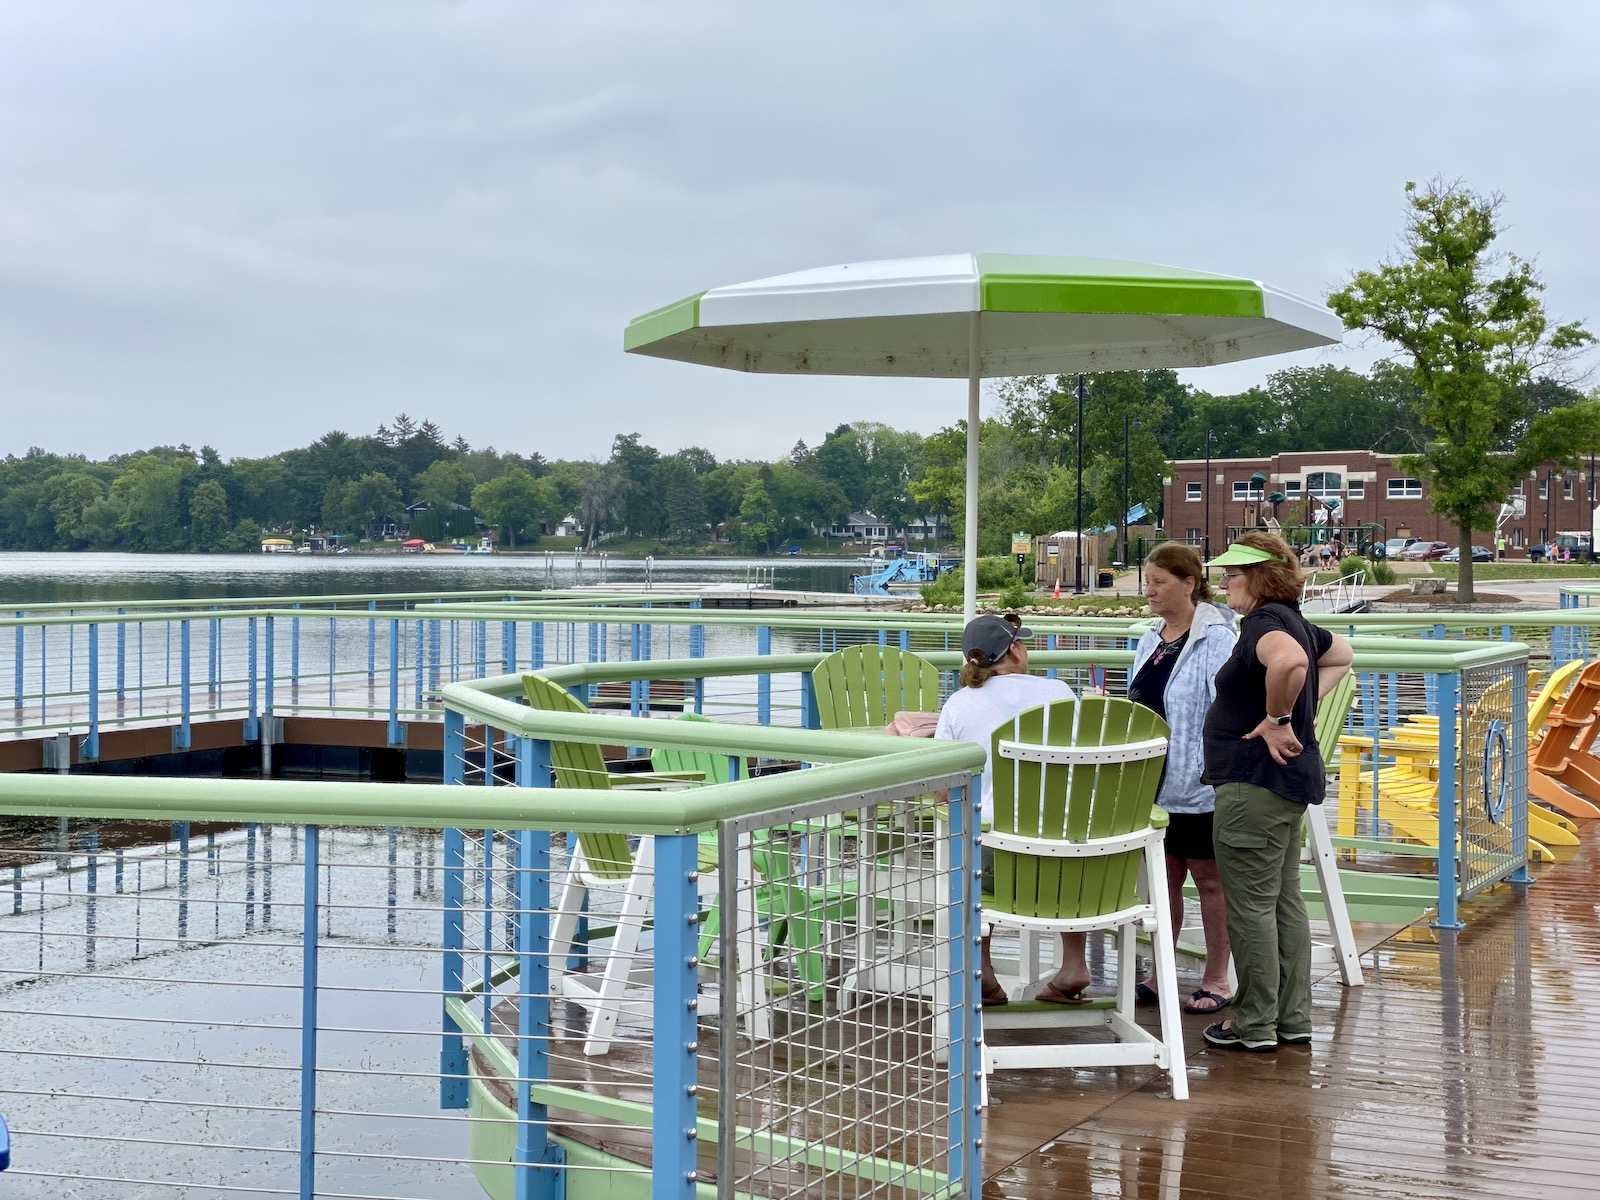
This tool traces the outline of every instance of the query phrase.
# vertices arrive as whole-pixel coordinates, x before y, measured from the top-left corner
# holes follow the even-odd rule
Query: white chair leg
[[[728,916],[724,915],[721,934],[723,941],[722,954],[733,954],[737,996],[731,999],[745,1015],[748,1036],[755,1040],[769,1040],[771,1035],[771,1015],[768,1000],[767,967],[760,938],[759,916],[756,910],[755,877],[750,834],[741,834],[736,850],[737,877],[738,883],[732,932],[727,928]]]
[[[1365,984],[1337,865],[1337,860],[1322,805],[1309,805],[1306,818],[1308,832],[1307,843],[1316,867],[1325,909],[1344,986],[1356,988]]]
[[[592,1056],[607,1053],[620,1015],[622,1002],[632,969],[645,918],[654,890],[653,865],[654,838],[644,837],[641,842],[629,880],[611,949],[591,1013],[589,1033],[584,1046],[584,1054]]]
[[[557,978],[566,971],[566,961],[570,954],[587,889],[582,877],[586,869],[581,849],[574,847],[565,877],[562,883],[555,922],[552,931],[549,964],[553,977]]]
[[[1186,1100],[1188,1095],[1181,1015],[1179,1006],[1168,888],[1161,844],[1151,844],[1145,850],[1151,904],[1154,910],[1154,926],[1151,936],[1163,1042],[1168,1052],[1168,1067],[1174,1100]]]

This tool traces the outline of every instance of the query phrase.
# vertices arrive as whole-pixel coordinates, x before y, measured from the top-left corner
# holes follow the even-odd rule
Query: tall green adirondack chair
[[[649,1002],[630,1003],[623,1000],[630,981],[647,981],[650,958],[637,952],[651,910],[654,891],[654,838],[642,837],[635,853],[624,831],[578,833],[571,849],[552,933],[549,962],[566,964],[587,896],[595,892],[622,896],[622,904],[604,971],[598,978],[566,970],[553,974],[552,990],[589,1010],[591,1019],[583,1050],[587,1056],[608,1053],[617,1023],[623,1012],[649,1020]],[[617,789],[646,790],[670,785],[685,786],[699,776],[689,773],[611,776],[598,745],[578,742],[550,742],[555,787],[594,791],[597,806],[604,805],[604,794]],[[558,685],[537,674],[524,675],[524,691],[530,706],[542,711],[583,713],[588,708]],[[701,868],[715,870],[716,849],[714,838],[708,847],[701,841]]]
[[[760,887],[740,887],[741,895],[750,895],[754,907],[744,920],[767,925],[769,945],[774,949],[785,945],[795,954],[798,979],[815,989],[823,985],[825,970],[822,953],[828,923],[853,920],[855,913],[855,884],[845,881],[811,882],[804,868],[804,858],[784,835],[793,831],[779,830],[775,839],[770,831],[759,831],[751,841],[749,870],[753,879],[765,881]],[[652,766],[658,771],[701,777],[696,784],[728,782],[737,764],[737,778],[748,778],[748,765],[742,757],[731,757],[710,751],[660,748],[651,751]],[[721,929],[721,899],[714,896],[701,929],[700,956],[704,962],[713,959]],[[704,870],[716,870],[716,834],[702,834],[702,859],[711,858]],[[710,718],[687,712],[673,719],[709,723]],[[757,1030],[751,1036],[765,1036]]]
[[[1057,701],[1025,711],[992,735],[994,827],[982,840],[994,853],[993,891],[983,894],[983,919],[1030,935],[1117,929],[1117,984],[1116,1000],[1072,1005],[1029,1002],[1043,980],[1026,978],[1029,955],[1021,955],[1017,979],[1002,979],[1013,1002],[984,1010],[984,1070],[1153,1064],[1169,1072],[1175,1100],[1188,1096],[1163,845],[1165,816],[1154,804],[1166,752],[1168,727],[1152,710],[1120,698],[1092,697]],[[1136,932],[1140,927],[1150,932],[1162,1027],[1158,1038],[1135,1021]],[[1086,1027],[1109,1030],[1118,1040],[996,1046],[988,1035],[996,1030]],[[1150,898],[1141,900],[1135,889],[1143,864]]]
[[[864,644],[843,648],[826,657],[812,672],[813,689],[822,728],[830,730],[882,730],[899,711],[937,713],[940,707],[940,672],[919,655],[895,647]]]

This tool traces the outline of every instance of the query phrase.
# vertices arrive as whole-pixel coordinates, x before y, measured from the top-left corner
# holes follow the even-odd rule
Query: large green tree
[[[551,487],[520,467],[512,467],[496,478],[478,486],[471,494],[472,507],[507,537],[510,547],[515,548],[518,531],[532,530],[533,540],[537,540],[541,518],[548,516],[554,506],[554,493]]]
[[[1327,300],[1349,328],[1371,331],[1395,347],[1419,391],[1418,414],[1427,436],[1421,449],[1399,460],[1402,468],[1428,483],[1431,509],[1449,515],[1466,547],[1474,529],[1492,529],[1495,513],[1516,481],[1545,459],[1575,468],[1578,456],[1600,449],[1600,403],[1583,400],[1529,416],[1529,383],[1561,374],[1593,337],[1578,323],[1552,324],[1540,297],[1544,285],[1528,261],[1492,250],[1500,232],[1500,196],[1476,194],[1461,185],[1435,181],[1425,186],[1405,185],[1409,210],[1401,255],[1371,270],[1358,271]],[[1474,593],[1471,555],[1461,554],[1458,597],[1469,604]]]

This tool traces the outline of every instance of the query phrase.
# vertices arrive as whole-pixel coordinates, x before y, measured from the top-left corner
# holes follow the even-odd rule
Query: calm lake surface
[[[95,602],[189,598],[350,594],[505,588],[528,590],[644,580],[645,566],[642,559],[607,559],[603,568],[597,555],[586,556],[580,566],[571,553],[518,555],[158,555],[66,552],[62,553],[0,553],[0,607],[13,608],[52,602]],[[849,592],[851,575],[864,568],[854,559],[788,556],[780,558],[656,558],[652,572],[657,589],[700,583],[740,583],[771,575],[776,588],[822,592]]]

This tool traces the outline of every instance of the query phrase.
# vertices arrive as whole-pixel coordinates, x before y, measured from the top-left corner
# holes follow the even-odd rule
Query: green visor
[[[1240,566],[1254,565],[1267,562],[1286,561],[1282,557],[1271,552],[1244,544],[1232,544],[1224,553],[1204,564],[1207,567]]]

